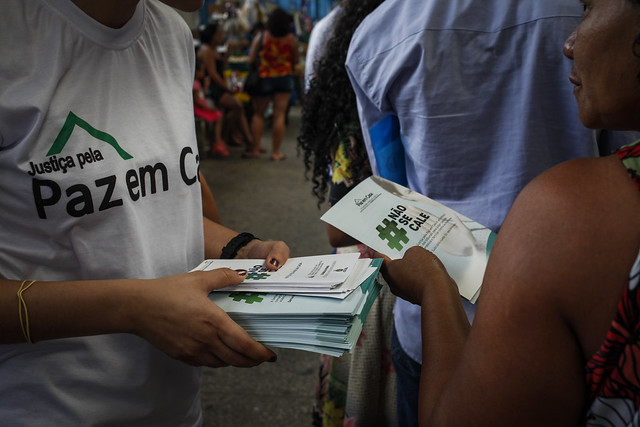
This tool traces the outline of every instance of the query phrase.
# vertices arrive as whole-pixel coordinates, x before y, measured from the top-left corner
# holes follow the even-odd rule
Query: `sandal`
[[[221,143],[216,143],[212,145],[211,149],[211,153],[219,155],[223,157],[228,157],[230,154],[224,142],[219,142]]]

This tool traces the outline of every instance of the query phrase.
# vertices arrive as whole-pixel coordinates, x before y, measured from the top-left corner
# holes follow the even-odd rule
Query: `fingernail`
[[[274,266],[274,267],[278,267],[279,265],[279,261],[278,263],[277,259],[273,258],[270,260],[270,264]]]
[[[244,269],[237,269],[235,270],[238,274],[239,275],[244,277],[245,276],[248,274],[248,271]]]

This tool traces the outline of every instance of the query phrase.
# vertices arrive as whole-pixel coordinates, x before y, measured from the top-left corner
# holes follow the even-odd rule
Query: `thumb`
[[[203,272],[205,274],[204,287],[207,292],[210,292],[214,290],[236,285],[242,282],[246,278],[248,273],[247,270],[235,270],[228,268],[221,268]]]
[[[373,258],[379,258],[383,259],[383,263],[387,263],[392,261],[390,257],[377,251],[374,251]]]

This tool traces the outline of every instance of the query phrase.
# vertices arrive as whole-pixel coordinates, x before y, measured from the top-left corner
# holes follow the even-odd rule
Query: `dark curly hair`
[[[306,179],[312,172],[313,193],[318,199],[318,208],[325,201],[330,181],[330,168],[340,141],[350,136],[354,142],[352,149],[356,152],[356,158],[351,161],[351,171],[353,180],[358,183],[369,176],[371,172],[364,144],[357,111],[356,98],[344,65],[351,40],[356,29],[363,19],[385,0],[348,0],[343,6],[343,10],[334,23],[332,32],[321,56],[317,61],[302,108],[302,120],[300,134],[298,138],[298,149],[303,151]]]

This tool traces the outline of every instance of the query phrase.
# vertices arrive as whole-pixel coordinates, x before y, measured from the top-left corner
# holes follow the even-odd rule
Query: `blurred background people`
[[[253,28],[257,23],[264,24],[266,20],[266,14],[264,9],[260,3],[260,0],[245,0],[245,1],[242,7],[242,14],[246,20],[249,27]]]
[[[196,68],[193,86],[193,91],[194,113],[196,120],[196,126],[203,124],[200,138],[199,149],[202,156],[206,153],[221,155],[225,157],[229,155],[228,149],[222,138],[222,112],[207,102],[206,95],[206,91],[210,83],[210,78],[206,76],[204,64],[200,59],[196,57]]]
[[[286,113],[294,87],[294,68],[299,61],[298,43],[296,37],[291,33],[292,17],[281,8],[276,8],[269,15],[266,25],[266,30],[256,37],[253,41],[249,58],[250,65],[259,59],[259,71],[260,79],[258,92],[252,96],[253,114],[251,121],[252,138],[253,142],[252,149],[243,155],[248,158],[256,158],[261,156],[261,139],[264,127],[264,115],[271,101],[273,105],[272,141],[270,158],[275,161],[283,160],[287,157],[280,150],[286,126]]]
[[[229,87],[224,75],[228,58],[226,54],[219,53],[217,48],[223,45],[224,33],[218,23],[212,22],[200,31],[200,46],[197,53],[197,57],[204,64],[206,75],[210,81],[207,96],[212,99],[213,103],[225,113],[222,125],[228,129],[227,135],[232,135],[234,130],[238,130],[243,137],[244,141],[228,141],[237,145],[253,146],[253,142],[247,119],[244,113],[243,104],[234,96],[241,89],[237,86]],[[221,140],[213,147],[213,152],[224,156],[228,155],[227,141]]]

